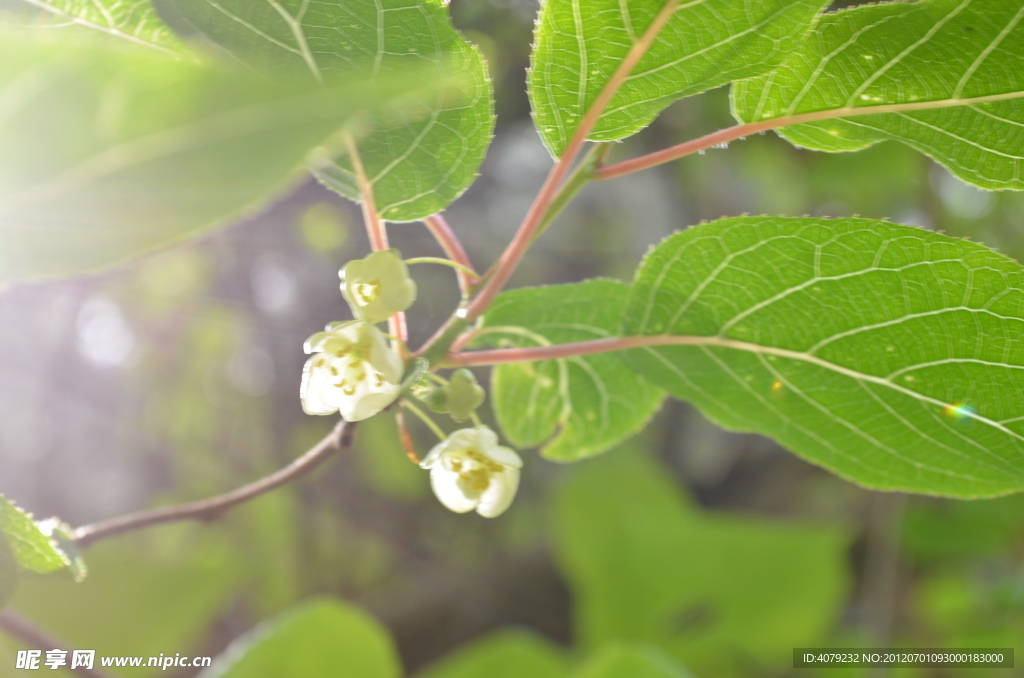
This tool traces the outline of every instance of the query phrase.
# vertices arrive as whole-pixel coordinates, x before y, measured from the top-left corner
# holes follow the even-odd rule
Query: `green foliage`
[[[830,119],[785,127],[779,133],[799,146],[832,152],[859,150],[887,138],[901,141],[939,161],[963,180],[988,189],[1024,189],[1024,101],[1024,8],[1016,1],[926,0],[913,3],[890,3],[861,7],[823,16],[807,39],[774,72],[737,84],[733,92],[736,118],[746,123],[817,112]],[[880,113],[864,115],[877,107]]]
[[[88,567],[84,558],[76,546],[75,542],[71,535],[72,528],[68,525],[55,518],[50,518],[36,523],[36,527],[46,536],[50,538],[54,549],[63,557],[67,564],[67,572],[75,582],[82,582],[88,575]]]
[[[5,535],[0,534],[0,611],[4,608],[13,596],[17,588],[18,580],[18,563],[14,553]]]
[[[568,660],[563,652],[546,641],[531,634],[517,631],[505,631],[492,634],[462,649],[432,666],[417,678],[478,678],[482,676],[489,678],[564,678],[568,673]]]
[[[40,19],[49,19],[44,25],[66,27],[78,27],[90,31],[95,31],[159,50],[171,52],[179,50],[180,46],[173,33],[159,18],[150,0],[12,0],[15,9],[30,11],[35,24]]]
[[[69,578],[22,578],[12,606],[21,615],[76,648],[94,648],[101,654],[133,656],[153,656],[163,653],[185,652],[187,648],[199,648],[210,626],[236,593],[241,574],[248,575],[253,562],[233,563],[224,547],[225,540],[205,539],[206,549],[197,549],[197,534],[203,534],[194,526],[181,526],[129,539],[98,544],[91,547],[88,554],[92,572],[87,580],[77,584]],[[125,675],[160,675],[160,669],[127,669]]]
[[[787,526],[754,519],[708,514],[689,504],[662,469],[637,454],[624,451],[578,466],[556,503],[556,550],[575,597],[576,636],[585,648],[597,648],[613,641],[653,643],[700,675],[728,676],[752,675],[751,666],[780,668],[787,659],[777,648],[813,644],[837,615],[844,592],[844,536],[833,529]]]
[[[663,653],[654,648],[637,645],[611,644],[598,653],[577,672],[572,678],[692,678],[692,675]]]
[[[186,36],[200,36],[261,72],[304,71],[310,80],[330,82],[338,76],[399,74],[410,69],[423,72],[452,73],[459,75],[459,86],[412,96],[391,110],[361,121],[358,152],[373,190],[377,211],[388,221],[412,221],[441,211],[472,183],[485,153],[493,127],[492,96],[485,63],[477,49],[463,40],[450,24],[445,3],[435,0],[349,0],[345,2],[311,3],[306,0],[259,3],[248,0],[224,0],[216,4],[189,0],[157,0],[156,4],[168,21]],[[341,157],[316,172],[325,185],[354,200],[362,200],[350,157]]]
[[[493,400],[495,413],[505,436],[516,446],[527,447],[542,444],[558,432],[543,448],[542,453],[552,460],[571,461],[600,453],[642,428],[657,409],[663,397],[663,392],[638,375],[613,354],[596,354],[553,361],[499,365],[493,373]],[[577,284],[513,290],[499,296],[486,314],[484,327],[492,329],[496,334],[485,338],[493,344],[493,336],[499,336],[503,346],[532,346],[607,338],[617,334],[629,293],[628,285],[613,280],[591,280]],[[508,327],[521,328],[526,332],[499,331]]]
[[[58,547],[49,534],[45,533],[30,515],[0,495],[0,534],[5,538],[18,564],[24,569],[41,573],[51,572],[65,568],[70,564],[68,557]]]
[[[797,46],[817,12],[827,3],[822,0],[706,0],[680,3],[621,88],[617,91],[587,138],[602,141],[620,140],[643,129],[671,102],[735,80],[762,74],[780,63],[787,52]],[[668,2],[664,0],[549,0],[542,4],[531,61],[529,92],[537,128],[553,156],[561,155],[581,120],[625,58]]]
[[[114,263],[200,231],[269,199],[295,181],[309,151],[326,140],[359,107],[367,107],[396,92],[375,84],[338,84],[322,89],[294,83],[274,83],[254,76],[208,68],[160,54],[103,45],[31,41],[6,35],[0,43],[0,85],[20,92],[5,111],[0,133],[0,284],[11,279],[75,273]],[[408,78],[392,86],[409,86]]]
[[[1024,412],[1024,347],[1015,338],[1021,333],[1024,274],[1018,264],[979,245],[914,228],[861,219],[821,220],[752,217],[720,220],[671,237],[650,253],[638,273],[625,325],[627,335],[691,335],[692,345],[657,346],[629,352],[627,361],[675,396],[692,401],[722,427],[770,435],[798,454],[845,477],[871,487],[964,497],[993,496],[1023,488]]]
[[[926,563],[948,563],[974,558],[990,558],[1011,553],[1024,536],[1024,493],[987,501],[969,502],[950,502],[927,499],[916,500],[908,509],[901,534],[902,548],[918,561]]]
[[[391,639],[386,630],[370,617],[358,609],[335,600],[322,599],[305,603],[267,622],[236,641],[215,665],[200,674],[201,678],[277,678],[281,676],[350,676],[362,678],[399,678],[401,667]]]
[[[0,600],[78,647],[99,647],[104,655],[141,655],[200,648],[230,614],[260,616],[323,589],[350,592],[370,581],[403,600],[422,582],[463,585],[489,570],[504,579],[520,564],[498,561],[513,552],[528,571],[515,586],[553,579],[536,552],[550,541],[573,598],[575,648],[561,648],[526,632],[502,631],[454,653],[420,678],[668,678],[782,675],[793,646],[824,644],[847,590],[847,535],[836,527],[794,526],[701,510],[639,449],[566,470],[549,521],[530,490],[522,510],[488,534],[420,511],[425,475],[402,454],[392,413],[358,426],[359,456],[338,474],[239,508],[217,526],[181,527],[89,553],[97,574],[87,582],[66,525],[32,518],[0,498]],[[649,254],[632,286],[606,279],[505,292],[472,328],[480,345],[525,348],[604,339],[652,337],[646,348],[498,366],[491,382],[496,417],[509,441],[563,462],[597,455],[645,427],[667,392],[691,401],[724,427],[770,435],[811,461],[870,487],[970,497],[1024,490],[1024,278],[1019,265],[978,245],[880,221],[761,218],[719,220],[671,237]],[[445,0],[1,0],[3,15],[50,25],[0,42],[0,282],[86,271],[147,252],[264,205],[309,172],[343,196],[366,200],[355,168],[364,167],[378,212],[388,221],[414,221],[448,207],[474,180],[494,127],[491,85],[482,55],[452,27]],[[858,151],[885,139],[899,140],[831,173],[826,169],[793,188],[805,156],[768,154],[723,169],[706,157],[685,190],[718,194],[729,212],[750,194],[786,213],[810,195],[880,213],[904,213],[922,150],[981,188],[1024,188],[1024,7],[1008,0],[919,0],[820,14],[826,0],[548,0],[542,4],[528,85],[536,123],[549,150],[560,155],[590,109],[608,104],[587,137],[606,142],[636,134],[674,101],[732,82],[735,116],[764,127],[803,120],[779,132],[793,143],[825,151]],[[261,303],[255,280],[302,293],[307,278],[252,269],[254,312],[281,313],[272,333],[248,321],[225,269],[244,267],[183,259],[144,263],[123,294],[132,319],[160,307],[145,348],[148,377],[145,436],[111,435],[116,441],[163,440],[174,454],[151,466],[174,478],[179,497],[219,493],[240,474],[253,478],[294,458],[278,448],[306,449],[327,430],[302,423],[283,433],[289,413],[261,395],[275,378],[270,334],[286,336],[300,312]],[[1019,498],[973,504],[911,503],[900,539],[907,587],[905,612],[928,619],[927,633],[955,646],[1012,644],[1024,628],[1024,587],[1014,555],[1022,533]],[[202,678],[341,675],[359,678],[397,678],[403,671],[391,637],[376,621],[346,604],[321,598],[292,609],[238,640]],[[301,214],[302,233],[324,268],[345,242],[348,226],[327,202],[302,213],[301,196],[280,211]],[[543,191],[526,223],[546,228],[585,181],[602,146],[560,190]],[[462,369],[432,404],[462,421],[484,398],[471,373]],[[635,47],[644,54],[606,103],[599,96]],[[500,280],[536,233],[526,228],[490,275]],[[259,389],[241,383],[246,348],[264,365]],[[850,510],[857,499],[798,497],[815,508]],[[479,298],[448,326],[458,330],[485,305]],[[881,537],[873,520],[864,538],[869,561]],[[862,197],[879,183],[881,160],[889,199]],[[648,45],[643,37],[659,15],[667,24]],[[318,314],[322,297],[303,297],[303,313]],[[296,265],[284,240],[273,261]],[[632,206],[622,222],[635,225],[647,215]],[[20,571],[71,573],[71,577],[27,577]],[[422,352],[434,359],[450,347],[433,344]]]

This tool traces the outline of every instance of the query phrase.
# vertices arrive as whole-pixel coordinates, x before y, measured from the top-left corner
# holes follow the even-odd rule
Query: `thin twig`
[[[474,269],[466,251],[457,237],[441,214],[437,214],[425,218],[423,221],[443,250],[448,258],[472,272],[472,276],[461,271],[457,274],[461,292],[466,295],[471,287],[479,278]]]
[[[846,106],[839,108],[791,115],[733,126],[668,148],[629,160],[605,166],[593,173],[593,180],[605,180],[657,166],[701,151],[768,130],[799,124],[866,115],[904,112],[966,106],[1021,97],[1021,92],[1009,94],[990,95],[964,99],[955,99],[862,106]]]
[[[419,465],[421,461],[416,451],[414,443],[410,434],[405,420],[404,411],[404,399],[395,412],[397,425],[399,436],[407,457],[415,464]]]
[[[362,200],[361,205],[365,224],[372,249],[376,251],[388,249],[389,245],[385,224],[381,219],[376,207],[372,186],[364,167],[356,142],[350,131],[346,130],[343,134],[343,139],[352,162],[353,169]],[[389,332],[399,339],[396,347],[399,351],[408,341],[408,329],[404,312],[398,312],[389,317],[388,322]]]
[[[543,222],[550,205],[557,195],[563,180],[571,169],[572,163],[607,106],[637,64],[646,53],[679,5],[679,0],[668,0],[652,21],[640,39],[636,41],[589,108],[551,171],[516,235],[503,254],[493,275],[465,310],[463,318],[471,323],[482,314],[505,285],[533,240],[534,234]]]
[[[377,211],[372,186],[365,171],[357,145],[350,131],[346,130],[343,134],[344,142],[352,162],[353,169],[362,200],[361,203],[362,211],[371,246],[374,251],[388,249],[389,245],[385,227]]]
[[[909,496],[902,493],[874,492],[869,495],[867,526],[865,537],[865,556],[863,580],[863,627],[874,647],[887,647],[891,643],[899,600],[900,558],[900,535]],[[889,675],[888,669],[875,667],[869,673],[870,678],[883,678]]]
[[[101,539],[149,527],[158,524],[190,520],[209,521],[216,520],[233,507],[307,475],[336,453],[347,449],[351,446],[355,423],[341,420],[324,439],[300,457],[283,468],[259,480],[222,495],[186,504],[139,512],[79,527],[73,530],[71,536],[78,546],[83,547]]]
[[[37,627],[29,621],[9,610],[0,613],[0,630],[11,637],[42,651],[53,650],[62,650],[68,653],[66,657],[70,656],[71,651],[65,643],[59,641]],[[82,667],[77,667],[69,670],[74,674],[91,678],[108,678],[108,674],[94,669],[89,669]]]
[[[448,266],[462,273],[475,277],[476,273],[471,269],[450,259],[441,257],[416,257],[404,260],[406,265],[410,265],[426,263]]]
[[[407,397],[402,402],[402,407],[409,410],[427,426],[435,435],[441,441],[446,440],[447,436],[443,430],[420,408],[412,403]]]

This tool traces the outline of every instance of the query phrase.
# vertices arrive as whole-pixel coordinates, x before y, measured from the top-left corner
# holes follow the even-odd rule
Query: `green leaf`
[[[656,648],[639,645],[632,645],[615,643],[606,646],[574,673],[572,678],[692,678],[692,675],[676,662]]]
[[[570,585],[574,603],[574,635],[584,648],[597,649],[615,641],[655,645],[698,675],[725,677],[775,674],[790,658],[778,650],[818,642],[843,606],[846,538],[838,530],[787,525],[765,520],[707,513],[690,504],[666,470],[632,449],[624,449],[575,467],[555,500],[555,541],[559,565]]]
[[[90,31],[95,31],[136,44],[147,46],[160,51],[173,53],[179,51],[182,46],[173,33],[159,17],[149,0],[11,0],[11,10],[21,10],[31,18],[34,25],[42,24],[50,30],[55,27],[80,27]]]
[[[36,526],[42,534],[50,538],[56,550],[63,556],[67,563],[68,573],[77,584],[85,580],[89,572],[88,567],[71,534],[72,530],[71,526],[54,517],[37,522]]]
[[[552,644],[532,634],[520,631],[501,631],[487,636],[483,639],[461,648],[420,674],[417,678],[478,678],[482,676],[489,678],[564,678],[568,673],[568,660],[564,652]]]
[[[459,76],[457,85],[410,98],[391,111],[362,121],[357,142],[359,155],[372,188],[378,213],[387,221],[412,221],[439,212],[458,197],[474,180],[490,139],[494,122],[491,88],[482,54],[454,31],[443,0],[354,0],[314,3],[304,0],[281,0],[272,4],[247,0],[156,0],[157,8],[184,33],[195,32],[261,72],[304,70],[310,79],[329,81],[340,74],[373,76],[406,72],[410,67],[427,73],[430,67]],[[315,173],[325,185],[354,200],[361,200],[350,157],[342,157]]]
[[[21,615],[75,647],[96,649],[98,654],[111,656],[124,655],[153,656],[163,653],[202,654],[209,631],[232,600],[237,600],[256,566],[252,555],[233,557],[228,538],[223,535],[209,535],[201,528],[183,524],[96,543],[88,551],[93,571],[85,582],[77,583],[63,576],[23,577],[13,604]],[[160,675],[144,669],[134,671],[138,676]]]
[[[200,674],[200,678],[276,678],[280,676],[350,676],[362,678],[398,678],[402,671],[393,643],[386,629],[361,610],[335,600],[319,599],[293,608],[238,639],[211,666]]]
[[[934,158],[963,180],[987,189],[1024,189],[1024,4],[1007,0],[926,0],[915,3],[892,3],[860,7],[823,16],[807,39],[772,73],[737,84],[733,92],[733,110],[740,122],[761,122],[794,116],[810,122],[788,126],[778,132],[796,145],[824,151],[854,151],[886,139],[898,140]]]
[[[802,38],[816,13],[828,3],[821,0],[697,0],[681,2],[606,108],[588,138],[597,141],[619,140],[640,131],[672,102],[736,80],[772,70]],[[543,2],[536,32],[528,85],[536,125],[549,150],[556,156],[561,155],[581,120],[634,45],[639,44],[648,27],[668,4],[667,0],[550,0]]]
[[[8,541],[4,535],[0,533],[0,610],[3,610],[10,601],[16,591],[18,582],[18,562]]]
[[[1024,489],[1024,362],[1024,273],[1020,265],[979,245],[919,229],[872,220],[745,217],[718,221],[670,237],[650,254],[638,272],[625,322],[626,335],[687,335],[668,340],[690,345],[655,346],[629,352],[625,360],[674,395],[692,402],[722,427],[768,435],[803,457],[868,487],[964,497],[992,496]]]
[[[492,381],[494,410],[504,435],[518,448],[543,444],[561,427],[554,439],[546,443],[541,453],[557,461],[573,461],[602,452],[642,428],[658,408],[664,393],[633,371],[614,354],[597,354],[561,360],[499,365],[495,368]],[[629,286],[613,280],[591,280],[576,284],[514,290],[500,294],[485,315],[486,341],[508,346],[533,346],[591,340],[616,336],[629,294]]]
[[[50,536],[42,531],[32,517],[5,498],[0,495],[0,532],[6,539],[19,565],[27,570],[43,573],[55,571],[67,567],[70,563],[67,557],[57,546]]]
[[[6,91],[0,138],[0,283],[19,278],[75,273],[114,263],[193,234],[272,199],[300,176],[310,150],[328,139],[358,106],[371,106],[413,82],[409,78],[391,83],[390,91],[381,85],[354,84],[318,88],[299,83],[272,83],[263,78],[215,69],[132,47],[23,40],[6,34],[0,42],[0,84]]]

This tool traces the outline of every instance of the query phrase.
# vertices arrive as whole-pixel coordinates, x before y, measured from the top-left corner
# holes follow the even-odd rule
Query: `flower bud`
[[[484,401],[486,397],[486,391],[478,384],[474,374],[469,369],[461,368],[453,373],[445,390],[448,411],[453,420],[460,423],[466,421]]]

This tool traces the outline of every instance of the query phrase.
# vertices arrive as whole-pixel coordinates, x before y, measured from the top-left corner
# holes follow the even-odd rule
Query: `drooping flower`
[[[415,282],[410,278],[406,265],[397,251],[392,249],[373,252],[365,258],[348,262],[340,272],[342,294],[350,306],[356,319],[372,323],[383,322],[395,313],[406,310],[415,301],[417,290]]]
[[[305,342],[305,352],[314,354],[304,365],[300,394],[303,408],[308,415],[327,415],[338,411],[346,421],[360,421],[377,413],[392,403],[399,393],[403,369],[403,361],[389,346],[383,333],[371,323],[358,321],[328,325],[327,331],[314,334]]]
[[[481,516],[492,518],[501,514],[509,507],[517,491],[522,460],[514,450],[498,445],[497,435],[486,426],[455,431],[431,450],[420,465],[430,470],[432,490],[443,505],[454,512],[464,513],[475,509]]]

